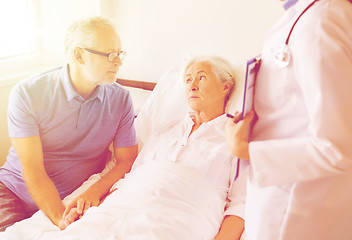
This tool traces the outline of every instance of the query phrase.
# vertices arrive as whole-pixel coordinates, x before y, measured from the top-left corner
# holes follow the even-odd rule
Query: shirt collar
[[[204,123],[201,124],[203,125],[206,126],[204,125],[210,126],[215,125],[222,124],[227,121],[227,119],[226,114],[222,114],[224,115],[221,115],[215,118],[208,122]],[[192,119],[194,116],[194,112],[189,112],[189,113],[186,118],[188,118],[188,122],[192,124],[192,125],[194,124]]]
[[[298,1],[299,0],[286,0],[284,4],[283,5],[284,9],[286,10],[295,5]]]
[[[68,101],[70,101],[76,97],[82,98],[74,89],[72,85],[71,80],[69,74],[69,66],[67,63],[62,69],[61,76],[63,87]],[[91,100],[97,98],[101,101],[103,101],[104,93],[104,88],[100,85],[98,85],[95,90],[90,99]]]
[[[103,101],[104,91],[104,86],[102,85],[98,85],[95,90],[91,98],[89,99],[93,99],[98,98],[101,102]]]

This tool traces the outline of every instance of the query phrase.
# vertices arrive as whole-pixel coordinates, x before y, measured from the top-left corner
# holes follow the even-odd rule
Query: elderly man
[[[121,49],[120,39],[111,21],[101,17],[95,17],[76,22],[69,28],[66,38],[66,53],[68,62],[66,66],[35,76],[21,82],[15,86],[10,95],[8,115],[9,133],[12,143],[6,163],[0,170],[0,230],[3,231],[9,226],[16,222],[29,217],[40,208],[56,226],[64,228],[62,221],[65,209],[61,200],[84,182],[89,176],[102,170],[110,157],[109,145],[113,142],[113,147],[117,162],[116,166],[99,181],[72,202],[70,206],[76,206],[79,212],[83,212],[91,206],[96,206],[101,198],[110,188],[112,184],[129,172],[137,153],[136,137],[133,124],[134,114],[131,99],[128,92],[115,83],[116,73],[121,65],[124,53]]]

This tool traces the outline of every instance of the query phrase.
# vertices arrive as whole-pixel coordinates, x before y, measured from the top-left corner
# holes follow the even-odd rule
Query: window
[[[0,26],[2,38],[1,36],[0,41],[0,60],[31,53],[35,50],[35,24],[34,15],[33,0],[0,0]]]

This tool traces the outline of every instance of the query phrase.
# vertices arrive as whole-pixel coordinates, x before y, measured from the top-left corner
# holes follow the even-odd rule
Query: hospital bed
[[[136,109],[137,116],[135,123],[138,139],[140,149],[147,140],[151,133],[155,131],[160,125],[169,121],[181,120],[190,111],[185,94],[185,86],[180,77],[180,70],[176,69],[171,69],[165,73],[157,83],[158,84],[147,82],[122,79],[117,79],[118,83],[128,88],[136,88],[145,91],[152,91],[147,100],[140,109]],[[11,237],[8,239],[36,239],[41,237],[40,233],[36,233],[34,229],[46,228],[47,232],[59,230],[51,224],[49,220],[40,210],[30,218],[14,225],[8,229],[6,237]],[[64,199],[64,204],[68,204],[72,200],[99,179],[115,165],[113,156],[111,161],[107,163],[105,168],[101,173],[93,175],[75,191]],[[241,97],[242,82],[238,81],[235,89],[229,101],[226,111],[232,113],[240,109],[242,96]],[[242,75],[241,68],[239,68],[239,75],[236,79],[242,79]],[[187,218],[183,220],[187,223]],[[71,238],[75,240],[80,238]],[[148,239],[146,238],[137,238],[140,239]],[[0,240],[2,238],[0,233]]]

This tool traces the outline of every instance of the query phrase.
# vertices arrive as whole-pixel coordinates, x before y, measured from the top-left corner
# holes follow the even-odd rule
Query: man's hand
[[[96,192],[93,185],[85,192],[80,195],[76,198],[70,203],[69,203],[64,212],[63,216],[64,220],[68,215],[72,213],[72,209],[76,211],[78,215],[83,215],[90,207],[94,206],[98,206],[100,201],[100,193]]]
[[[114,148],[114,153],[116,160],[116,165],[98,181],[91,186],[83,193],[72,201],[66,208],[64,212],[63,217],[64,219],[70,213],[71,209],[76,208],[79,215],[83,215],[90,207],[99,205],[101,199],[108,194],[111,187],[114,183],[123,178],[125,174],[129,172],[136,157],[138,153],[138,147],[136,144],[135,146],[123,148]]]

